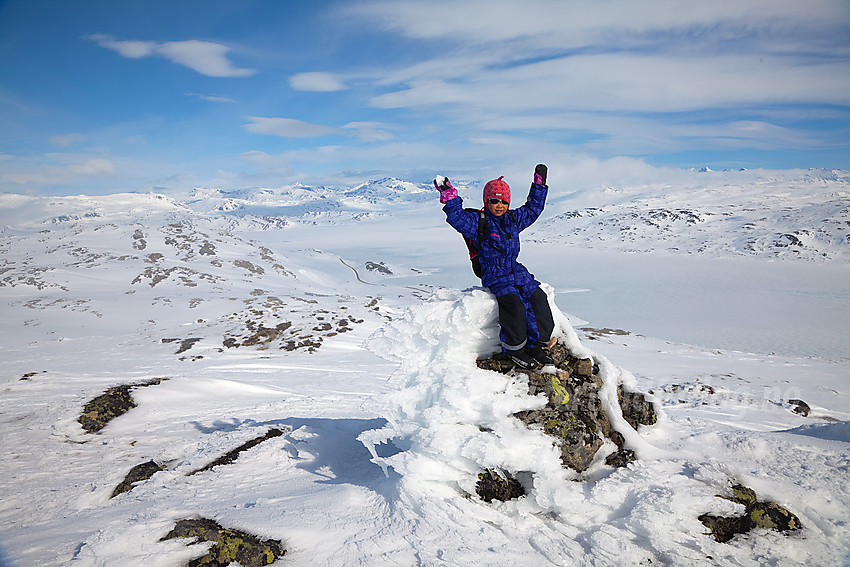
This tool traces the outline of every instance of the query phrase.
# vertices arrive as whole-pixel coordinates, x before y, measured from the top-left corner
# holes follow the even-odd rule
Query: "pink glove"
[[[538,164],[535,169],[534,176],[534,183],[540,185],[546,185],[547,177],[548,170],[546,165],[542,164]]]
[[[437,176],[434,181],[434,185],[440,192],[440,202],[444,204],[458,196],[457,190],[452,185],[447,177]]]

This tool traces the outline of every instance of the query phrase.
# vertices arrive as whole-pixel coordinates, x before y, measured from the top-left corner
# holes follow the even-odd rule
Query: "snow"
[[[523,237],[522,261],[545,283],[561,340],[599,365],[604,401],[617,423],[616,384],[651,394],[659,411],[659,424],[634,431],[619,423],[640,460],[620,470],[604,465],[605,446],[591,469],[581,474],[563,468],[551,440],[508,416],[544,403],[528,395],[522,375],[501,375],[476,368],[475,359],[498,349],[495,301],[474,279],[460,237],[445,225],[432,183],[385,179],[350,187],[253,188],[231,193],[203,187],[188,195],[125,194],[66,197],[0,195],[0,358],[5,369],[0,397],[0,490],[0,565],[178,565],[204,552],[180,540],[158,541],[183,517],[201,517],[285,543],[280,565],[847,565],[850,557],[850,361],[846,337],[850,331],[850,176],[845,172],[681,172],[674,180],[572,191],[554,178],[545,214]],[[700,513],[735,514],[740,506],[718,497],[737,481],[796,513],[805,529],[788,534],[756,531],[721,545],[705,534]],[[132,390],[137,406],[95,434],[85,433],[77,421],[85,403],[114,385],[143,383],[154,377],[165,381]],[[506,502],[483,503],[473,492],[478,473],[488,467],[515,473],[529,495]],[[115,499],[109,496],[131,467],[153,459],[166,468]],[[208,472],[189,474],[273,427],[284,432]],[[278,338],[255,346],[224,346],[279,324]],[[481,184],[453,179],[462,196],[477,202]],[[793,398],[811,406],[808,418],[794,412]]]

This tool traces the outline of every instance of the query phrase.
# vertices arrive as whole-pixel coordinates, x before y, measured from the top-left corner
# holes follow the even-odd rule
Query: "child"
[[[534,179],[525,204],[514,210],[509,210],[511,198],[510,188],[502,177],[488,182],[483,191],[486,231],[479,238],[479,221],[480,211],[464,209],[462,200],[447,178],[438,176],[434,183],[440,193],[440,199],[449,224],[465,237],[471,239],[478,251],[482,270],[481,281],[497,298],[499,312],[500,338],[503,351],[518,367],[534,369],[554,362],[543,349],[549,343],[554,323],[547,296],[540,288],[540,284],[517,259],[520,249],[519,232],[531,225],[543,211],[548,190],[546,183],[547,166],[540,164],[535,167]]]

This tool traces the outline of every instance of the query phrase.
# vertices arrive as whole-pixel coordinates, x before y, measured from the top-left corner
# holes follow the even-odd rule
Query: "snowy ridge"
[[[850,175],[842,171],[792,171],[784,172],[679,172],[679,183],[641,183],[574,190],[567,179],[552,179],[545,217],[524,234],[526,240],[568,246],[635,253],[669,253],[718,257],[739,256],[850,263]],[[278,188],[259,188],[230,191],[199,187],[183,198],[158,195],[126,194],[98,198],[78,197],[56,198],[0,195],[0,225],[14,226],[22,217],[32,219],[58,211],[49,217],[52,222],[67,222],[125,207],[124,213],[160,210],[162,206],[211,218],[226,219],[228,231],[278,229],[293,224],[322,226],[383,219],[436,202],[436,192],[430,182],[417,184],[393,178],[384,178],[350,187],[307,186],[299,184]],[[481,183],[452,179],[467,206],[480,206]],[[521,203],[525,189],[522,182],[514,182],[515,204]]]
[[[252,217],[282,217],[314,223],[326,223],[361,219],[387,212],[391,207],[428,201],[434,193],[423,185],[419,185],[393,178],[385,178],[368,182],[352,187],[312,187],[299,184],[277,189],[258,189],[234,191],[224,191],[213,189],[196,189],[189,196],[186,204],[197,212],[210,213],[223,213],[237,218]]]
[[[540,242],[554,242],[572,246],[577,245],[633,252],[681,252],[714,256],[741,255],[799,259],[818,261],[835,260],[846,262],[850,259],[850,197],[799,207],[770,208],[764,204],[743,206],[735,205],[695,209],[670,209],[649,201],[571,211],[547,220],[534,230],[532,238]]]
[[[566,208],[573,200],[593,205],[567,210],[545,219],[530,231],[531,238],[541,242],[554,242],[572,246],[643,253],[650,252],[683,253],[716,257],[735,255],[815,261],[850,262],[850,176],[845,172],[812,171],[779,175],[758,175],[753,172],[710,172],[673,186],[659,184],[607,187],[600,193],[582,195],[560,200],[555,195],[556,207]]]

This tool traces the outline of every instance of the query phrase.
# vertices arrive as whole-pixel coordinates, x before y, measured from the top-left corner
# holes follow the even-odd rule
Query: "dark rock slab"
[[[477,361],[479,368],[504,373],[516,372],[527,375],[529,387],[528,394],[534,396],[543,393],[548,397],[547,406],[537,410],[519,412],[513,415],[528,426],[541,429],[554,438],[561,451],[561,460],[564,465],[578,472],[584,472],[589,468],[606,438],[610,439],[618,446],[618,451],[607,458],[606,463],[612,466],[622,467],[635,460],[635,452],[626,447],[624,437],[613,428],[599,396],[599,390],[603,384],[598,375],[599,369],[591,359],[575,357],[563,344],[557,342],[546,350],[555,362],[555,373],[517,369],[504,354],[498,353],[488,358]],[[654,424],[657,418],[653,403],[640,393],[626,391],[621,385],[618,392],[622,410],[627,422],[634,427]]]
[[[478,481],[476,485],[476,492],[480,498],[486,502],[490,502],[493,500],[506,501],[524,496],[526,492],[522,485],[514,478],[510,475],[504,472],[500,473],[492,470],[488,470],[478,475]]]
[[[193,475],[202,472],[207,471],[217,466],[230,464],[234,462],[242,452],[246,451],[269,439],[281,436],[285,433],[278,429],[272,428],[265,434],[251,440],[228,452],[217,459],[201,468],[191,472],[189,475]]]
[[[137,465],[130,470],[123,481],[115,488],[110,498],[113,498],[121,494],[128,492],[133,488],[135,484],[149,479],[155,473],[165,469],[166,468],[152,460],[147,462]]]
[[[211,519],[198,518],[200,519],[184,519],[177,522],[175,526],[161,541],[177,538],[194,538],[194,543],[215,542],[207,554],[188,563],[188,567],[226,567],[234,562],[244,567],[259,567],[270,565],[286,553],[281,541],[269,539],[264,541],[258,537],[238,530],[224,528]]]
[[[134,384],[117,386],[109,389],[89,402],[84,406],[83,413],[77,420],[87,432],[94,433],[99,431],[105,427],[109,421],[125,413],[136,406],[130,392],[135,388],[156,385],[167,379],[159,378],[145,382]]]
[[[756,494],[753,490],[737,483],[732,488],[732,496],[718,496],[720,497],[741,504],[745,507],[745,512],[742,516],[728,517],[705,514],[698,517],[718,542],[727,542],[740,533],[745,533],[755,528],[761,528],[779,531],[788,531],[800,529],[802,525],[796,515],[776,503],[759,501]]]

